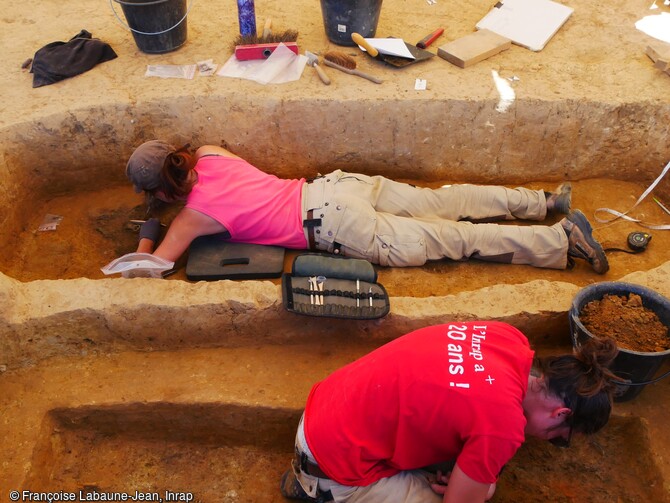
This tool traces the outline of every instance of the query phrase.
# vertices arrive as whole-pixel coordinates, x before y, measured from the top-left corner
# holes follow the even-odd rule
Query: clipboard
[[[487,29],[501,36],[509,39],[516,44],[534,51],[541,51],[547,43],[564,24],[574,11],[573,8],[551,0],[501,0],[494,6],[490,12],[476,24],[476,29]]]

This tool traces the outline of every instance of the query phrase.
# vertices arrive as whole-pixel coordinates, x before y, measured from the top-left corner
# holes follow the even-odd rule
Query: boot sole
[[[574,225],[578,226],[584,235],[584,237],[587,242],[596,253],[596,257],[605,268],[601,271],[594,269],[598,274],[605,274],[609,269],[608,261],[603,248],[592,236],[592,227],[585,215],[579,210],[573,210],[568,218]],[[593,260],[587,257],[587,261],[593,266]]]

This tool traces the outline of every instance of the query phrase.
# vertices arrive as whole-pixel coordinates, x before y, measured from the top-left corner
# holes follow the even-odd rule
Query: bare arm
[[[472,479],[461,470],[456,464],[448,479],[448,485],[444,486],[432,485],[435,491],[444,495],[443,499],[443,503],[482,503],[492,497],[495,490],[495,484],[480,483]]]
[[[153,254],[170,261],[176,262],[179,258],[187,249],[192,241],[199,236],[225,232],[227,230],[224,226],[208,216],[195,210],[187,208],[183,208],[174,219],[167,232],[165,237]],[[153,241],[149,239],[141,239],[138,245],[138,252],[152,253],[154,245]]]

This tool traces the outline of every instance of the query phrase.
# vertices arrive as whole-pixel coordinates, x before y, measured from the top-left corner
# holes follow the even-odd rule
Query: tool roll
[[[384,317],[390,310],[389,297],[383,285],[377,283],[377,274],[371,263],[365,260],[308,253],[297,256],[293,261],[291,273],[284,273],[282,277],[282,294],[284,307],[291,312],[306,315],[326,317],[358,319],[374,319]]]

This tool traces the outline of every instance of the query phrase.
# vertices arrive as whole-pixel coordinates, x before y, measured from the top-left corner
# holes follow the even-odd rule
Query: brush
[[[328,51],[323,55],[325,65],[351,75],[355,75],[366,79],[377,84],[381,84],[382,80],[378,78],[362,72],[356,69],[357,65],[354,58],[340,51]]]
[[[261,37],[256,34],[244,35],[239,35],[233,44],[236,58],[241,61],[245,60],[266,59],[271,55],[278,46],[282,43],[297,55],[299,54],[297,43],[298,33],[296,30],[286,30],[282,32],[275,33],[271,32],[271,19],[267,19]]]
[[[315,69],[321,81],[326,85],[330,85],[331,81],[330,79],[324,71],[318,64],[318,57],[313,53],[309,51],[305,51],[305,55],[308,59],[307,64]]]

